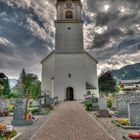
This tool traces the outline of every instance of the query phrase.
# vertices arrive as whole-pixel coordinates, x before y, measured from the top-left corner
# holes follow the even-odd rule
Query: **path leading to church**
[[[64,102],[60,104],[54,113],[49,120],[44,123],[43,125],[35,134],[31,139],[32,140],[113,140],[113,139],[105,129],[95,120],[88,115],[88,114],[81,106],[78,102]]]

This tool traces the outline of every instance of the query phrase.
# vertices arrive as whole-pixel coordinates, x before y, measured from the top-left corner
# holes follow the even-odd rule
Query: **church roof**
[[[94,55],[87,51],[84,52],[95,61],[96,61],[97,64],[98,62],[98,60],[94,57],[96,56],[92,56]]]
[[[85,51],[84,50],[85,54],[86,54],[95,61],[97,62],[95,63],[98,63],[97,59],[93,56],[94,55],[89,52]],[[48,60],[48,56],[49,57],[56,51],[54,50],[48,54],[41,62],[41,65],[47,58]]]
[[[91,85],[92,84],[86,83],[86,89],[97,89]]]
[[[57,0],[57,2],[61,2],[66,1],[68,0]],[[79,1],[80,2],[82,0],[70,0],[73,1]]]
[[[50,56],[56,51],[54,50],[49,53],[48,54],[41,62],[41,64]]]

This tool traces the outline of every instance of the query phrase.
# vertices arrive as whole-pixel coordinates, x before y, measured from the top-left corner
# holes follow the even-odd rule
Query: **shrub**
[[[12,92],[6,97],[11,98],[17,98],[18,96],[16,93]]]
[[[85,102],[85,105],[87,110],[91,110],[93,105],[92,106],[92,102]]]
[[[47,109],[42,108],[40,112],[41,113],[45,114],[46,116],[50,111],[51,110]]]
[[[110,108],[112,107],[112,101],[113,100],[109,99],[107,101],[107,107]]]
[[[14,129],[13,129],[10,136],[12,138],[16,136],[17,135],[17,131]]]
[[[40,110],[39,112],[39,108],[35,108],[31,110],[31,111],[33,115],[38,114],[39,114]]]

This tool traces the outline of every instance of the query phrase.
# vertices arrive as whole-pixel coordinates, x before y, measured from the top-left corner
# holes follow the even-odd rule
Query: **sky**
[[[40,62],[45,56],[55,48],[55,31],[54,20],[56,17],[55,0],[0,0],[0,72],[4,72],[9,78],[18,78],[23,67],[26,71],[30,73],[34,73],[41,77],[41,66]],[[82,0],[83,7],[82,16],[84,23],[83,29],[84,31],[84,46],[85,50],[90,51],[98,61],[98,74],[102,71],[109,69],[118,69],[126,65],[140,62],[140,0]]]

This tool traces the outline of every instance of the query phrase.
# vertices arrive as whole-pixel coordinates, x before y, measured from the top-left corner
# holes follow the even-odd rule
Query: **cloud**
[[[2,46],[15,47],[15,45],[11,42],[5,38],[4,37],[0,37],[0,48]]]
[[[1,54],[0,57],[1,70],[6,71],[8,75],[14,75],[14,70],[17,74],[24,67],[29,71],[31,71],[40,74],[41,68],[39,64],[42,58],[46,56],[48,52],[52,51],[54,49],[55,39],[55,29],[54,20],[56,17],[55,0],[1,0],[0,5],[0,36],[1,36],[0,40],[1,44],[0,49]],[[99,62],[99,70],[109,68],[118,68],[124,65],[137,62],[140,58],[139,52],[140,48],[139,36],[140,30],[140,1],[138,0],[93,0],[82,0],[83,6],[82,17],[84,20],[84,47],[92,53],[95,53],[97,58]],[[12,47],[13,44],[16,47]]]
[[[42,28],[34,21],[30,18],[27,18],[27,29],[31,31],[33,35],[39,37],[41,39],[45,40],[49,37],[48,36],[45,30]]]

